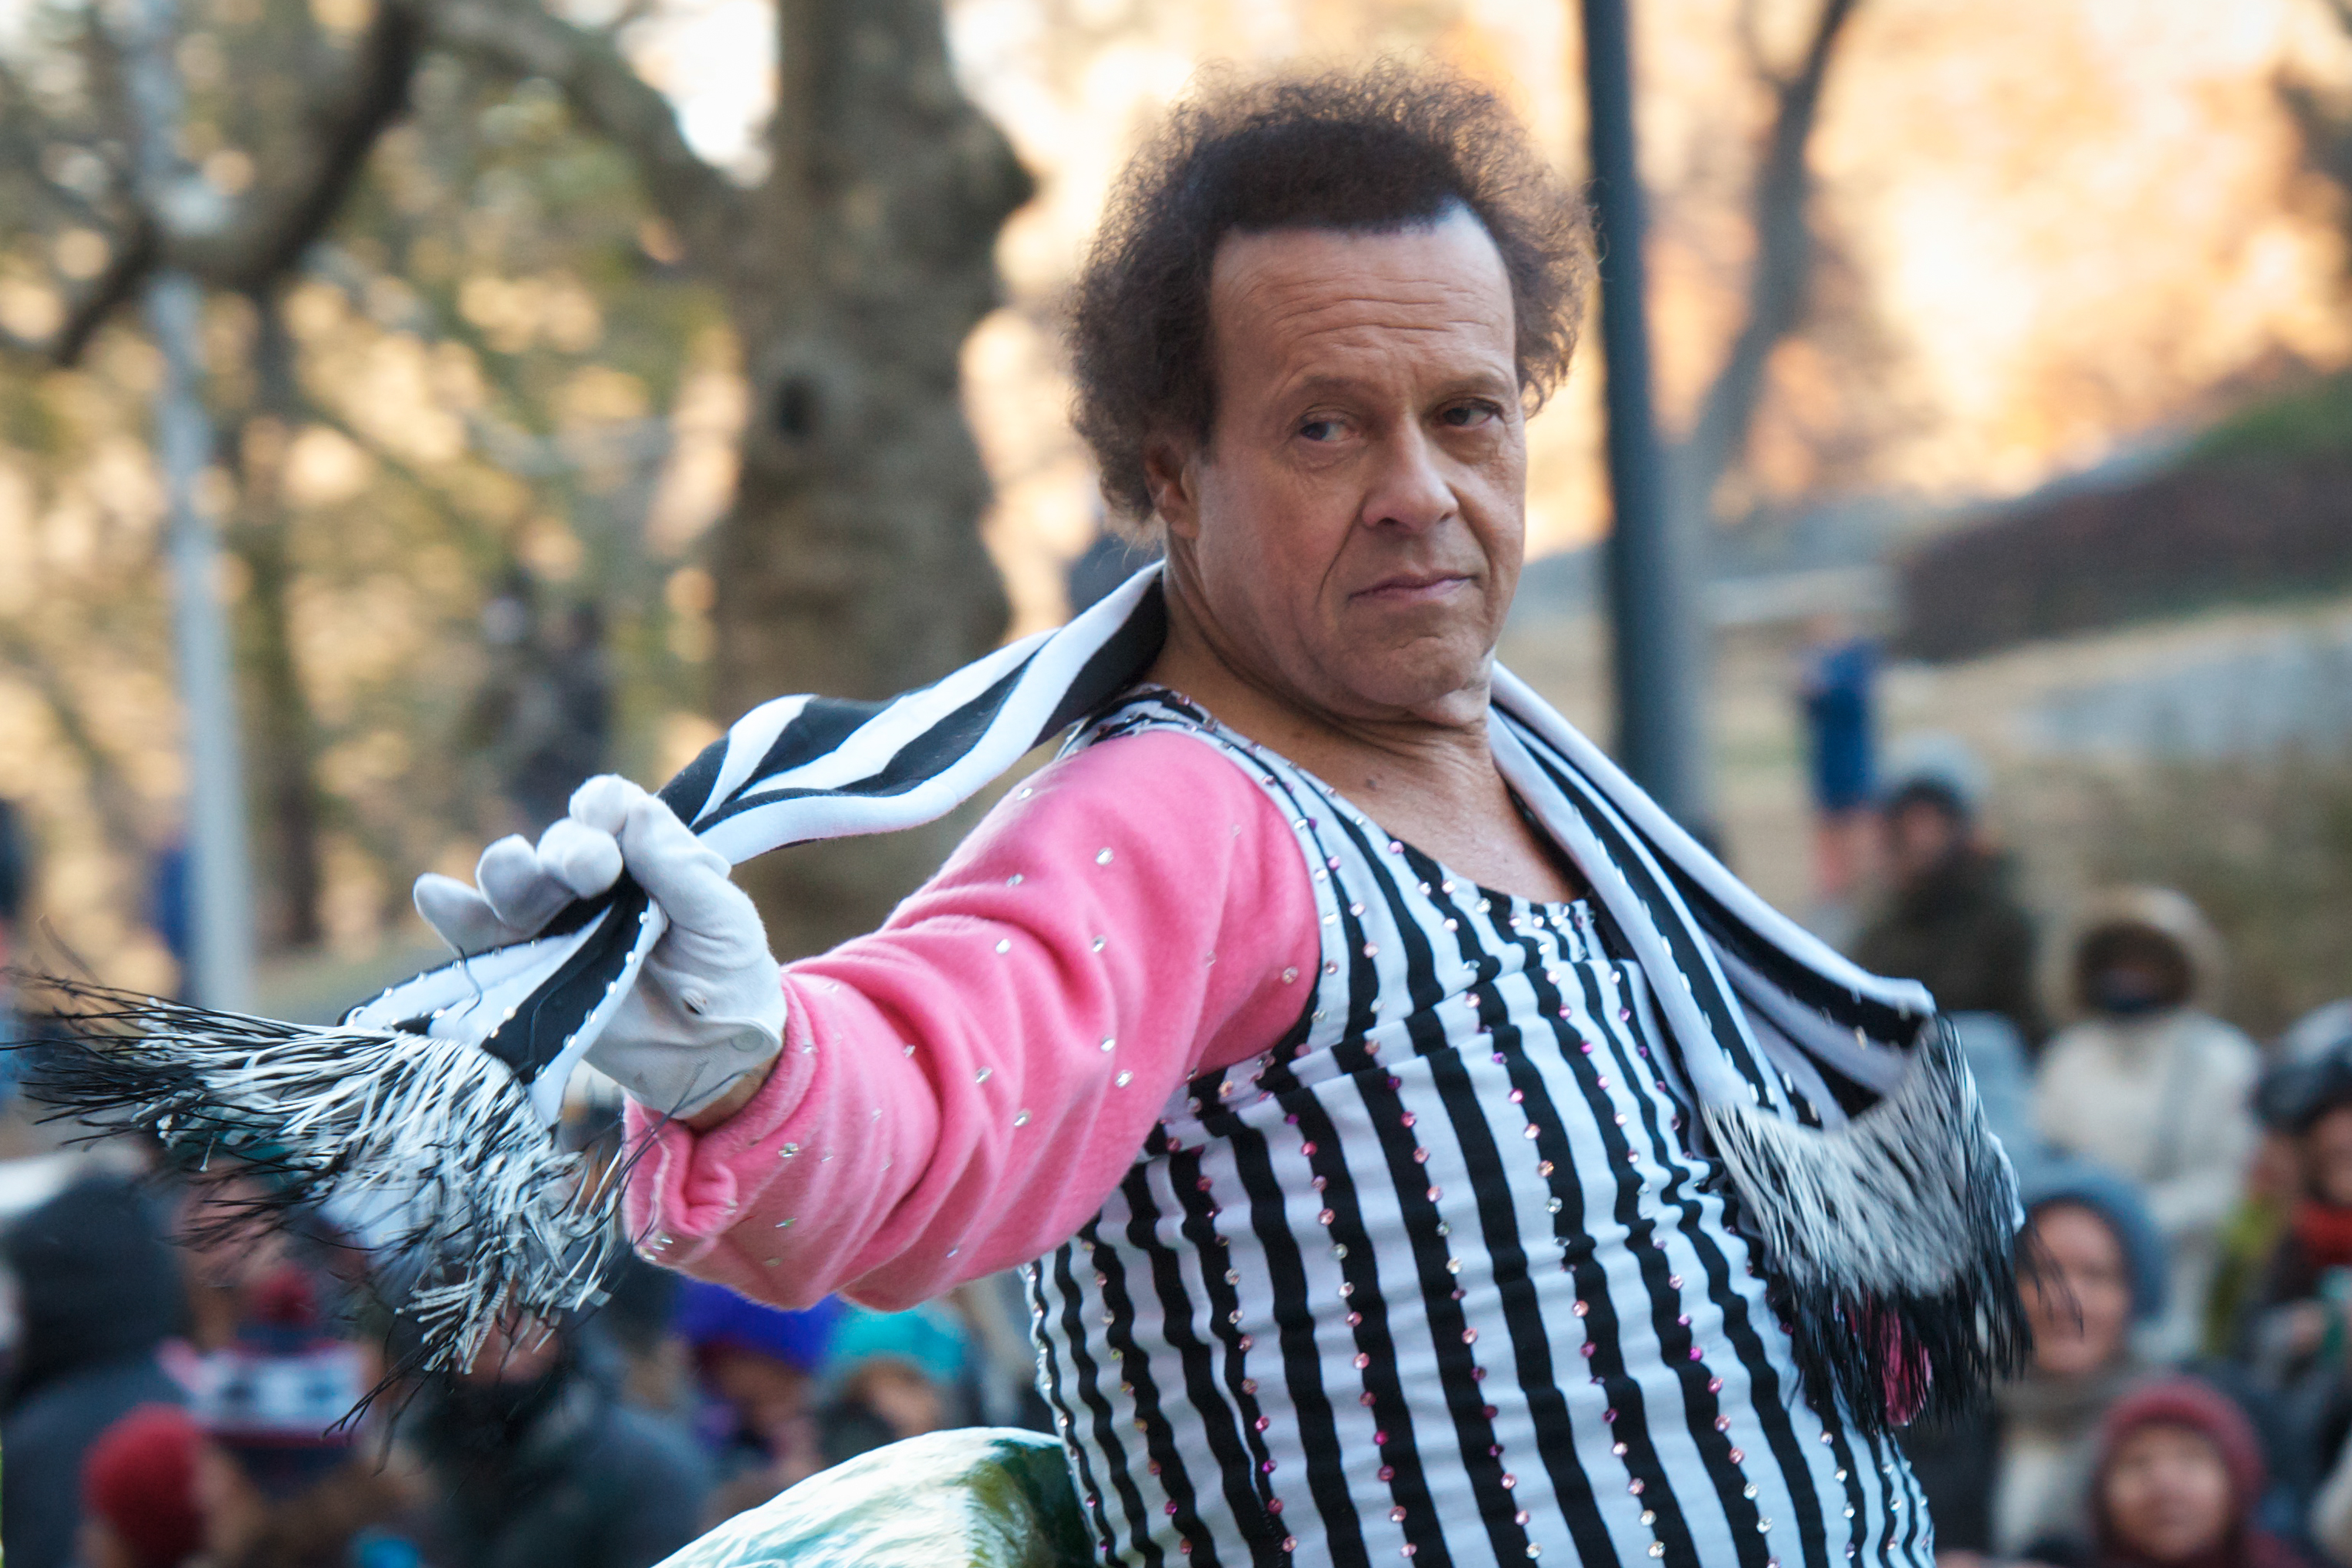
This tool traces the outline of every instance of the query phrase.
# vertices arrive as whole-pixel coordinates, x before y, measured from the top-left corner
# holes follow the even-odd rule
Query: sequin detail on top
[[[1908,1468],[1805,1403],[1745,1242],[1726,1220],[1720,1166],[1685,1145],[1694,1109],[1640,969],[1607,952],[1586,905],[1539,905],[1478,888],[1386,834],[1300,770],[1225,731],[1171,693],[1148,691],[1080,733],[1072,747],[1147,729],[1180,729],[1216,746],[1267,792],[1296,836],[1317,896],[1323,959],[1297,1026],[1268,1052],[1184,1085],[1097,1220],[1029,1274],[1042,1382],[1106,1562],[1138,1565],[1600,1563],[1930,1564],[1933,1541]]]

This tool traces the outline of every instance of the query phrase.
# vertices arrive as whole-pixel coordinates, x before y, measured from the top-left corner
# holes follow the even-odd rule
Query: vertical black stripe
[[[1553,1192],[1567,1202],[1555,1219],[1555,1236],[1570,1242],[1563,1259],[1586,1306],[1587,1336],[1596,1350],[1589,1363],[1619,1418],[1610,1426],[1630,1479],[1642,1484],[1642,1505],[1657,1515],[1650,1528],[1671,1563],[1697,1563],[1697,1547],[1673,1481],[1650,1436],[1650,1416],[1641,1387],[1625,1360],[1624,1331],[1585,1215],[1584,1170],[1580,1168],[1565,1117],[1540,1080],[1523,1107],[1538,1127],[1538,1152],[1552,1167]],[[1664,1280],[1669,1271],[1661,1252],[1643,1244],[1649,1223],[1641,1219],[1638,1178],[1629,1189],[1627,1154],[1631,1144],[1614,1123],[1614,1102],[1597,1080],[1601,1063],[1580,1049],[1584,1038],[1559,1012],[1560,993],[1539,975],[1534,977],[1540,1011],[1553,1019],[1552,1027],[1602,1153],[1613,1215],[1625,1228],[1625,1247],[1634,1258],[1653,1321],[1675,1298]],[[1573,968],[1583,996],[1582,1012],[1598,1026],[1601,1005],[1589,964]]]
[[[1245,1501],[1234,1503],[1235,1519],[1257,1563],[1279,1563],[1279,1542],[1289,1533],[1273,1509],[1275,1462],[1258,1424],[1265,1420],[1245,1358],[1255,1343],[1239,1326],[1244,1316],[1236,1283],[1225,1278],[1235,1263],[1217,1223],[1223,1212],[1200,1152],[1187,1151],[1170,1161],[1171,1187],[1183,1214],[1181,1232],[1196,1256],[1210,1312],[1211,1331],[1223,1346],[1223,1381],[1235,1413],[1234,1427],[1244,1447],[1243,1480],[1253,1489]],[[1240,1124],[1228,1116],[1219,1116],[1211,1131],[1228,1146]]]
[[[1386,1086],[1390,1073],[1365,1047],[1380,1021],[1378,970],[1360,956],[1346,964],[1349,1017],[1333,1054],[1348,1078],[1283,1097],[1286,1111],[1296,1113],[1312,1173],[1320,1179],[1331,1244],[1347,1251],[1339,1258],[1364,1385],[1362,1398],[1389,1440],[1381,1447],[1394,1507],[1403,1509],[1402,1529],[1423,1568],[1452,1563],[1421,1460],[1412,1408],[1397,1378],[1397,1356],[1370,1234],[1365,1225],[1338,1132],[1319,1096],[1352,1089],[1358,1093],[1392,1177],[1400,1163],[1411,1166],[1412,1138],[1394,1106],[1377,1114],[1365,1090],[1370,1082]],[[1360,956],[1367,932],[1354,913],[1335,856],[1327,854],[1345,952]],[[1400,1208],[1416,1262],[1421,1262],[1421,1227],[1401,1200]],[[1310,816],[1309,837],[1325,849],[1318,819]],[[1330,802],[1322,808],[1343,832],[1348,825]]]
[[[1666,1173],[1657,1205],[1688,1243],[1706,1274],[1707,1296],[1722,1315],[1726,1337],[1749,1384],[1748,1405],[1756,1415],[1798,1517],[1794,1521],[1808,1563],[1822,1563],[1824,1547],[1822,1524],[1807,1458],[1779,1396],[1779,1379],[1763,1343],[1748,1320],[1748,1302],[1732,1285],[1727,1258],[1707,1232],[1698,1198],[1683,1194],[1696,1174],[1683,1148],[1657,1121],[1655,1102],[1644,1093],[1636,1098],[1654,1158]],[[1716,1415],[1727,1415],[1718,1395],[1707,1390],[1701,1363],[1681,1367],[1689,1429],[1720,1495],[1745,1562],[1760,1563],[1772,1554],[1757,1528],[1762,1511],[1744,1494],[1745,1478],[1728,1458],[1730,1439],[1712,1427]],[[1636,1064],[1636,1051],[1647,1051],[1624,1019],[1600,1019],[1621,1070],[1638,1083],[1644,1069]],[[1621,973],[1620,984],[1637,1012],[1643,999],[1632,994],[1632,978]],[[1671,1342],[1662,1323],[1661,1342]]]
[[[1135,1164],[1120,1186],[1129,1208],[1128,1240],[1147,1260],[1161,1311],[1160,1338],[1176,1352],[1187,1403],[1198,1420],[1234,1522],[1246,1536],[1264,1515],[1251,1489],[1252,1464],[1237,1436],[1237,1424],[1217,1384],[1211,1348],[1195,1334],[1191,1322],[1195,1306],[1186,1288],[1181,1260],[1157,1238],[1159,1206],[1150,1188],[1150,1173],[1156,1168],[1173,1173],[1174,1159]],[[1171,1472],[1164,1477],[1178,1505],[1177,1526],[1193,1544],[1192,1561],[1204,1566],[1219,1562],[1213,1535],[1202,1526],[1188,1477]]]
[[[1080,1235],[1097,1244],[1094,1255],[1097,1269],[1106,1279],[1101,1290],[1110,1321],[1105,1331],[1105,1342],[1118,1358],[1125,1384],[1129,1387],[1150,1470],[1170,1500],[1164,1510],[1184,1541],[1204,1538],[1195,1491],[1161,1408],[1161,1396],[1152,1373],[1150,1351],[1144,1342],[1135,1305],[1126,1285],[1126,1267],[1118,1248],[1100,1243],[1100,1219],[1088,1225]],[[1161,1324],[1160,1336],[1164,1342],[1167,1325]]]
[[[1405,983],[1412,1011],[1403,1022],[1440,1101],[1472,1184],[1471,1195],[1493,1265],[1514,1347],[1528,1346],[1549,1366],[1547,1334],[1532,1297],[1505,1171],[1459,1051],[1452,1047],[1436,1009],[1445,994],[1437,979],[1431,942],[1402,894],[1400,881],[1351,822],[1341,828],[1354,838],[1387,909],[1405,961]],[[1409,1226],[1415,1238],[1431,1330],[1463,1466],[1471,1478],[1490,1543],[1502,1562],[1525,1561],[1529,1538],[1516,1518],[1520,1507],[1514,1489],[1502,1485],[1507,1467],[1496,1453],[1496,1436],[1466,1336],[1469,1319],[1454,1299],[1460,1293],[1446,1266],[1453,1248],[1433,1234],[1436,1207],[1431,1204],[1431,1247],[1423,1248],[1421,1226]],[[1427,1184],[1407,1142],[1402,1168],[1391,1159],[1409,1215],[1416,1191],[1426,1205]],[[1383,1098],[1383,1110],[1402,1105],[1382,1090],[1383,1079],[1367,1099]],[[1419,876],[1410,856],[1391,857]],[[1490,974],[1499,964],[1480,966]]]
[[[1297,1240],[1286,1219],[1286,1193],[1275,1176],[1266,1141],[1255,1128],[1237,1128],[1231,1138],[1236,1166],[1249,1200],[1251,1227],[1263,1247],[1275,1302],[1285,1384],[1307,1457],[1308,1490],[1328,1535],[1328,1549],[1334,1568],[1370,1568],[1360,1521],[1349,1492],[1329,1396],[1323,1384],[1323,1364],[1317,1342],[1316,1305],[1310,1298]]]
[[[1073,1263],[1078,1244],[1066,1242],[1055,1256],[1055,1275],[1064,1298],[1063,1329],[1083,1400],[1094,1417],[1094,1439],[1110,1468],[1108,1478],[1127,1514],[1130,1536],[1147,1568],[1160,1568],[1164,1556],[1150,1534],[1152,1524],[1148,1507],[1128,1465],[1125,1444],[1117,1430],[1112,1407],[1099,1388],[1099,1367],[1086,1347],[1090,1334],[1082,1319],[1086,1298],[1074,1277]],[[1091,1243],[1092,1225],[1082,1234],[1087,1237],[1089,1253],[1099,1249]]]
[[[1033,1262],[1024,1269],[1032,1305],[1035,1342],[1039,1349],[1042,1392],[1055,1417],[1056,1431],[1074,1464],[1081,1488],[1081,1500],[1089,1515],[1096,1542],[1104,1552],[1110,1550],[1115,1539],[1087,1445],[1076,1439],[1073,1428],[1076,1418],[1064,1390],[1057,1346],[1053,1335],[1044,1331],[1050,1312],[1045,1292],[1043,1262]],[[1057,1274],[1067,1279],[1070,1245],[1066,1243],[1055,1254]]]
[[[1550,1352],[1554,1327],[1545,1323],[1515,1215],[1508,1218],[1507,1237],[1517,1276],[1507,1289],[1506,1311],[1511,1321],[1514,1352],[1520,1386],[1526,1395],[1539,1454],[1580,1562],[1603,1563],[1615,1554],[1615,1545],[1601,1518],[1598,1500],[1579,1455],[1567,1400]],[[1477,941],[1465,910],[1449,896],[1444,868],[1416,853],[1409,857],[1418,873],[1436,889],[1429,896],[1443,916],[1453,919],[1462,957],[1476,965],[1480,977],[1472,991],[1525,1110],[1530,1100],[1541,1108],[1549,1104],[1542,1076],[1528,1058],[1518,1028],[1511,1023],[1496,984],[1501,967]],[[1496,1155],[1490,1178],[1479,1184],[1483,1223],[1486,1219],[1486,1190],[1502,1191],[1517,1184]],[[1524,943],[1530,988],[1540,985],[1540,954]],[[1503,1256],[1491,1223],[1486,1240],[1490,1255]]]

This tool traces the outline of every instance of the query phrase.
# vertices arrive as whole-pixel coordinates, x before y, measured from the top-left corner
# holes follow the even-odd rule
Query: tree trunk
[[[772,174],[752,199],[728,292],[754,394],[736,496],[713,541],[714,700],[723,721],[782,692],[877,698],[933,679],[985,651],[1002,637],[1009,612],[998,575],[976,532],[989,485],[959,401],[961,344],[999,297],[992,247],[1004,219],[1031,194],[1031,182],[997,130],[960,94],[948,63],[939,0],[782,0],[782,100],[771,134]],[[873,926],[940,860],[945,838],[937,830],[796,849],[746,869],[780,955],[812,951]]]

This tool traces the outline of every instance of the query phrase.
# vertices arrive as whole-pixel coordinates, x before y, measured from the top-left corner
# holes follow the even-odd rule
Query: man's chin
[[[1415,638],[1339,664],[1333,675],[1362,715],[1408,715],[1432,722],[1455,724],[1473,722],[1486,710],[1492,658],[1486,649],[1466,650],[1454,639]]]

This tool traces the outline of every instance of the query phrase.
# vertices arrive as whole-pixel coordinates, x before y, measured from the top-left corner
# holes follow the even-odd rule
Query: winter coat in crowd
[[[2036,933],[2031,918],[2011,890],[2006,858],[1961,842],[1932,870],[1893,890],[1885,905],[1855,940],[1851,956],[1869,972],[1919,980],[1947,1013],[1986,1012],[2003,1016],[2015,1026],[2031,1053],[2043,1039],[2045,1025],[2035,980]]]
[[[0,1415],[0,1542],[10,1568],[67,1568],[74,1560],[84,1457],[101,1434],[139,1405],[184,1403],[185,1395],[157,1362],[157,1347],[181,1329],[185,1298],[179,1266],[146,1200],[131,1183],[116,1176],[89,1176],[20,1219],[0,1246],[18,1285],[22,1326],[18,1361]]]
[[[2195,908],[2179,895],[2158,889],[2124,889],[2098,901],[2073,945],[2069,973],[2074,1004],[2084,1015],[2050,1042],[2040,1067],[2035,1095],[2035,1124],[2051,1148],[2092,1161],[2138,1184],[2172,1260],[2171,1310],[2152,1337],[2151,1350],[2168,1358],[2191,1353],[2201,1341],[2203,1309],[2215,1271],[2222,1228],[2236,1208],[2260,1131],[2250,1103],[2260,1068],[2259,1050],[2246,1036],[2201,1008],[2218,983],[2218,941]],[[2165,972],[2162,984],[2139,983],[2152,968]]]
[[[683,1428],[621,1404],[601,1367],[593,1370],[570,1350],[551,1371],[527,1382],[458,1384],[436,1396],[416,1431],[440,1500],[416,1530],[433,1568],[649,1568],[696,1536],[711,1479],[707,1463]]]

